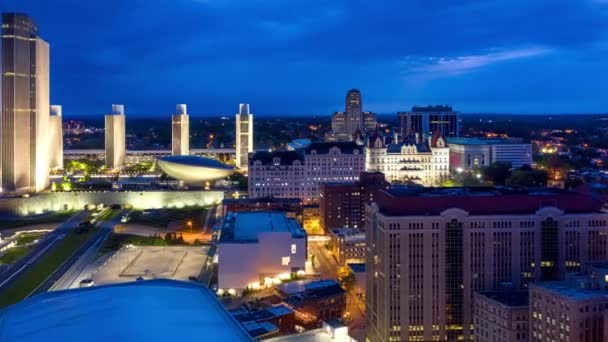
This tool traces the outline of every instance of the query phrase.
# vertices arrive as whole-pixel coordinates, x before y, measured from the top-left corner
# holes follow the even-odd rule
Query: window
[[[290,257],[288,256],[284,256],[286,257],[282,257],[282,265],[284,266],[288,266],[290,263]]]
[[[291,254],[296,254],[296,246],[297,245],[293,244],[291,246]]]

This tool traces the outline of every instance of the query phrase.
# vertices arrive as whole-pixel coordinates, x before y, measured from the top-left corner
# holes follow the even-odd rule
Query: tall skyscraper
[[[253,114],[250,113],[249,104],[239,104],[239,111],[236,115],[236,166],[241,169],[248,169],[248,154],[253,151]]]
[[[438,129],[444,137],[458,137],[460,134],[460,125],[458,115],[450,106],[440,106],[428,106],[422,107],[414,106],[410,112],[399,112],[398,115],[400,121],[401,131],[401,135],[405,136],[418,133],[430,136]]]
[[[50,165],[49,165],[51,169],[63,169],[63,138],[62,115],[62,107],[59,105],[52,105],[51,110],[49,130],[49,145],[50,151],[49,155],[50,161]]]
[[[375,114],[370,112],[363,112],[362,107],[362,100],[360,91],[356,89],[352,89],[347,92],[345,100],[345,112],[335,112],[332,117],[332,130],[335,134],[344,136],[343,140],[350,140],[353,134],[357,132],[363,132],[375,129],[377,122]]]
[[[0,45],[1,60],[0,65],[1,82],[0,109],[1,114],[0,131],[1,146],[0,151],[2,190],[6,192],[38,192],[49,186],[49,143],[48,139],[49,111],[49,44],[38,36],[38,27],[26,14],[10,13],[3,13],[2,18],[2,37]]]
[[[125,146],[126,132],[125,124],[124,105],[116,105],[112,105],[112,113],[105,116],[105,143],[106,163],[106,167],[112,169],[124,166],[126,150]]]
[[[346,134],[354,134],[357,130],[362,131],[363,129],[363,119],[362,102],[360,90],[352,89],[347,92],[345,101],[346,129]]]
[[[178,104],[176,108],[176,113],[172,117],[172,155],[189,155],[189,116],[187,113],[187,108],[186,104]]]
[[[602,210],[603,202],[587,195],[559,190],[528,190],[497,188],[484,188],[414,189],[405,187],[379,193],[373,204],[366,206],[367,284],[366,302],[369,340],[381,342],[394,341],[471,340],[475,331],[473,316],[473,292],[501,289],[507,284],[515,290],[526,289],[534,282],[548,280],[563,279],[568,272],[579,272],[586,262],[608,262],[608,213]]]

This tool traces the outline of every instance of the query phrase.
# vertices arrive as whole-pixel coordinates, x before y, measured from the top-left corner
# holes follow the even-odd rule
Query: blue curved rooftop
[[[208,158],[198,156],[186,155],[179,155],[175,156],[167,156],[159,158],[159,160],[172,163],[193,166],[208,167],[212,168],[233,169],[233,167],[216,160]]]

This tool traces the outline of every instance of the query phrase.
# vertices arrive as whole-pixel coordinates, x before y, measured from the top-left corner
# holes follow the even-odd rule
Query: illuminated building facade
[[[189,146],[189,116],[187,112],[187,106],[184,104],[178,104],[176,107],[176,113],[172,117],[172,155],[190,155]]]
[[[406,137],[402,142],[386,144],[384,139],[376,133],[368,139],[365,149],[365,167],[367,171],[383,172],[388,182],[412,182],[428,186],[436,186],[441,184],[444,180],[448,179],[450,174],[449,165],[449,149],[444,139],[438,130],[427,142],[417,133]]]
[[[49,96],[49,44],[38,36],[38,27],[26,14],[10,13],[3,13],[2,18],[2,37],[0,45],[0,73],[2,78],[0,89],[1,118],[0,129],[1,145],[0,152],[2,188],[4,192],[39,192],[49,186],[49,136],[48,132],[50,103]]]
[[[510,163],[515,169],[527,165],[532,165],[532,146],[528,143],[524,143],[522,139],[491,139],[469,138],[447,138],[450,151],[450,168],[454,170],[460,169],[465,170],[469,170],[478,169],[485,166],[489,166],[493,163],[498,162]]]
[[[50,155],[49,153],[50,161],[50,169],[63,169],[63,140],[62,107],[59,105],[51,105],[51,111],[49,129],[50,139],[49,137],[50,145]]]
[[[561,279],[569,272],[578,272],[586,262],[608,262],[608,214],[602,210],[602,202],[587,195],[555,189],[531,190],[520,190],[504,188],[483,188],[415,189],[403,187],[380,193],[375,203],[366,207],[367,283],[366,303],[368,324],[367,338],[372,341],[416,341],[471,339],[473,335],[473,292],[498,289],[508,283],[515,289],[526,289],[532,282]]]
[[[236,115],[236,138],[235,136],[236,144],[236,167],[245,170],[248,168],[249,153],[253,152],[253,116],[250,112],[249,104],[239,104],[239,111]]]
[[[364,170],[365,159],[362,147],[353,142],[313,142],[305,148],[294,151],[279,151],[273,152],[261,151],[257,152],[250,158],[248,190],[251,197],[257,197],[300,198],[304,204],[316,204],[319,200],[321,183],[341,183],[358,181],[360,175]]]
[[[405,136],[417,133],[431,135],[438,129],[444,137],[458,137],[460,134],[460,124],[458,114],[449,106],[440,106],[428,106],[422,107],[414,106],[410,112],[398,112],[401,130],[401,135]]]
[[[126,140],[126,133],[124,107],[123,105],[112,105],[112,113],[105,116],[105,151],[106,167],[110,169],[115,169],[123,167],[125,163],[126,147],[125,148]]]
[[[345,140],[349,140],[357,132],[361,132],[370,131],[376,128],[377,123],[376,114],[369,112],[363,112],[362,107],[362,99],[360,91],[356,89],[352,89],[347,92],[345,100],[345,112],[337,112],[332,115],[332,129],[333,133],[339,136],[343,136]]]
[[[295,219],[289,218],[283,212],[259,211],[253,212],[229,213],[225,216],[218,244],[218,288],[226,291],[231,289],[237,291],[247,288],[257,289],[262,286],[268,286],[281,281],[277,278],[289,279],[291,275],[304,270],[307,256],[307,237],[306,233]]]

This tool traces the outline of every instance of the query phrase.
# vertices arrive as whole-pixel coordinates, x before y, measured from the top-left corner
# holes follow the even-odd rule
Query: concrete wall
[[[0,212],[11,212],[22,216],[52,211],[71,209],[81,209],[88,204],[102,204],[106,205],[119,204],[130,204],[136,209],[146,209],[180,207],[200,205],[207,205],[221,201],[224,196],[224,191],[146,191],[142,192],[135,191],[131,192],[61,192],[43,193],[27,198],[0,198]]]

